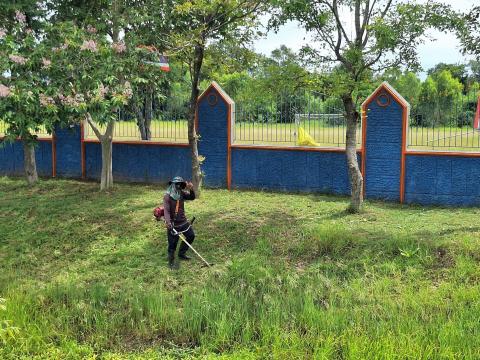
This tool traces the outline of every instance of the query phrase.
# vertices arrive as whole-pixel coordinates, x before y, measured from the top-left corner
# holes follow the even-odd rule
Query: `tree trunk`
[[[203,174],[201,170],[201,163],[198,152],[198,138],[195,127],[195,117],[199,92],[199,83],[200,75],[204,54],[204,44],[196,44],[195,48],[192,78],[191,95],[189,105],[188,134],[189,143],[191,151],[192,171],[192,182],[194,186],[194,190],[197,196],[200,196],[200,194],[203,178]]]
[[[35,150],[33,143],[25,140],[23,140],[24,158],[24,169],[28,185],[33,186],[38,180],[38,175],[36,167]]]
[[[112,161],[112,140],[105,136],[101,141],[102,151],[102,165],[101,178],[100,191],[107,190],[113,187]]]
[[[86,114],[86,119],[89,124],[100,141],[102,150],[102,163],[101,178],[100,191],[107,190],[113,187],[112,157],[112,146],[113,136],[115,125],[115,120],[111,120],[108,124],[106,129],[105,134],[102,135],[99,130],[95,125],[89,113]]]
[[[351,202],[348,210],[354,213],[358,213],[362,210],[363,200],[363,177],[358,164],[356,145],[356,135],[359,118],[358,112],[356,111],[352,96],[351,94],[344,94],[342,98],[346,114],[347,125],[346,136],[346,151],[348,174],[351,187]]]
[[[147,135],[146,137],[145,120],[143,110],[143,109],[136,104],[134,104],[133,107],[137,120],[137,124],[139,129],[141,138],[142,140],[146,140]]]
[[[102,163],[101,180],[100,191],[107,190],[113,187],[112,157],[112,148],[113,132],[115,124],[115,121],[111,121],[108,125],[105,133],[100,140],[102,148]]]
[[[141,107],[136,104],[133,105],[134,111],[136,115],[137,120],[137,124],[139,129],[142,140],[151,140],[151,124],[153,116],[153,88],[149,86],[143,91],[145,95],[142,102],[143,104]]]
[[[146,93],[145,102],[144,101],[145,107],[145,112],[144,110],[145,116],[144,121],[145,121],[144,125],[145,131],[145,139],[143,140],[151,140],[151,124],[153,116],[153,91],[152,87],[148,86]]]

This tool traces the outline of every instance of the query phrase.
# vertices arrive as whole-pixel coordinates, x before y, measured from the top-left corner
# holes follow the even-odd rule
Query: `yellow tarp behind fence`
[[[320,146],[313,138],[313,137],[308,134],[302,127],[298,127],[298,132],[297,145],[302,146]]]

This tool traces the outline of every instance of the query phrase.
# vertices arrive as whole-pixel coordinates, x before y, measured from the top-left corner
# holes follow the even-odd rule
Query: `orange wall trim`
[[[345,153],[346,150],[343,148],[316,148],[312,147],[290,146],[281,146],[259,145],[246,145],[235,144],[231,145],[231,149],[243,149],[266,150],[296,151],[319,152],[334,152]],[[360,149],[357,149],[357,153],[362,154],[364,150]]]
[[[182,143],[164,142],[150,141],[146,140],[142,141],[141,140],[137,141],[130,141],[124,140],[126,141],[118,140],[113,140],[112,143],[115,144],[136,145],[150,145],[155,146],[176,147],[189,147],[189,143]],[[97,139],[86,139],[82,141],[85,143],[99,143],[101,142]]]
[[[369,104],[363,104],[362,107],[362,159],[361,170],[363,181],[363,198],[367,197],[366,196],[365,191],[366,193],[366,181],[365,177],[366,173],[366,145],[365,147],[366,141],[367,117],[368,106],[367,105]]]
[[[53,137],[49,138],[37,138],[37,142],[38,141],[50,142],[53,141]]]
[[[230,104],[229,102],[227,109],[228,107],[227,124],[227,189],[230,190],[231,188],[232,175],[231,160],[231,150],[232,146],[231,142],[232,122],[232,111],[233,111],[231,102]]]
[[[410,150],[405,152],[406,157],[407,156],[444,156],[465,157],[480,157],[480,152],[465,152],[443,151],[416,151]]]
[[[401,170],[400,173],[400,203],[404,203],[405,195],[406,170],[406,145],[407,137],[408,115],[408,109],[399,102],[402,106],[402,136]]]
[[[47,138],[43,138],[43,137],[41,138],[37,138],[37,141],[47,142],[51,142],[53,141],[53,137]],[[5,139],[5,137],[4,136],[0,136],[0,141]],[[16,141],[21,141],[21,139],[17,138]]]

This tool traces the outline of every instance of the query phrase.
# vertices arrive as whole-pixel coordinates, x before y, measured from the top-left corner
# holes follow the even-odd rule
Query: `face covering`
[[[176,201],[180,199],[181,195],[181,191],[179,187],[177,188],[176,184],[175,183],[171,183],[173,184],[170,184],[166,192],[166,193],[170,195],[170,197],[174,199]]]

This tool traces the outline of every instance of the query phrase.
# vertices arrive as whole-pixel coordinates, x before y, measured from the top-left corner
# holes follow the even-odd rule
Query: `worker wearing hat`
[[[169,186],[163,198],[164,214],[165,222],[167,226],[168,248],[168,261],[170,268],[174,268],[174,258],[179,236],[173,234],[172,229],[174,229],[179,232],[185,231],[184,235],[187,241],[191,244],[195,237],[193,229],[185,216],[184,203],[185,200],[195,200],[195,195],[192,182],[186,182],[183,178],[176,176],[169,182]],[[178,257],[182,260],[191,260],[186,254],[188,247],[182,240],[179,250]]]

